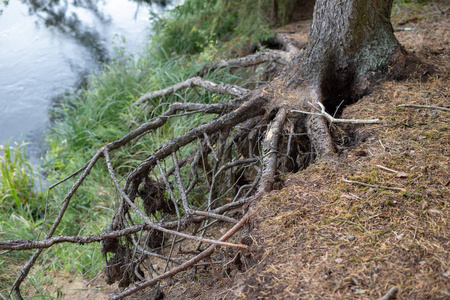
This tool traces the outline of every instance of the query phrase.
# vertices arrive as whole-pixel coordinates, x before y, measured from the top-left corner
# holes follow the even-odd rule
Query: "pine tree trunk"
[[[387,73],[388,65],[404,52],[394,34],[390,19],[393,0],[338,0],[334,1],[318,0],[315,5],[312,25],[305,54],[298,60],[298,68],[291,76],[288,85],[292,87],[302,85],[309,90],[310,97],[308,101],[313,104],[320,102],[328,109],[330,114],[334,114],[338,105],[347,105],[355,102],[366,93],[371,81]],[[307,128],[310,135],[312,144],[318,157],[333,156],[334,149],[326,120],[320,116],[309,116],[307,122]]]

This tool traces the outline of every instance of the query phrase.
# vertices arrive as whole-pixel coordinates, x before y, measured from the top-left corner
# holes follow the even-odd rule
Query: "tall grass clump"
[[[29,219],[35,220],[39,218],[43,215],[43,210],[45,202],[43,193],[41,191],[42,188],[39,176],[35,173],[31,164],[27,161],[25,147],[23,144],[17,144],[13,147],[6,143],[0,147],[0,215],[18,214]]]
[[[12,146],[8,142],[0,146],[0,240],[19,239],[36,239],[40,235],[45,211],[45,196],[43,192],[39,174],[35,172],[32,165],[27,161],[25,145],[16,143]],[[15,266],[29,257],[29,251],[25,252],[16,252],[0,255],[0,296],[9,289],[17,273],[17,269]]]

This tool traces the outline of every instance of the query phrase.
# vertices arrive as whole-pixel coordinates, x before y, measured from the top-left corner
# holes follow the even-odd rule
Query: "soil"
[[[52,278],[52,288],[49,289],[50,294],[54,295],[55,294],[62,299],[69,300],[87,299],[98,300],[106,300],[116,292],[118,292],[117,287],[113,285],[111,286],[107,285],[105,276],[101,275],[101,276],[93,281],[89,281],[80,277],[74,277],[68,274],[68,276],[60,276]]]
[[[399,107],[400,103],[449,107],[450,66],[449,47],[449,6],[430,4],[417,11],[397,11],[393,21],[394,27],[403,29],[395,34],[403,46],[423,62],[433,66],[433,70],[402,81],[381,82],[365,97],[344,109],[341,118],[365,119],[378,118],[382,120],[381,124],[363,125],[339,125],[333,129],[341,153],[337,160],[317,161],[306,169],[297,173],[284,176],[282,189],[274,191],[262,198],[256,206],[249,224],[233,241],[251,245],[247,251],[223,249],[212,256],[228,257],[228,264],[200,267],[188,270],[160,284],[166,299],[376,299],[386,294],[391,287],[398,287],[397,299],[450,299],[450,167],[450,113],[444,110]],[[62,299],[106,299],[118,290],[114,286],[108,287],[99,277],[86,289],[87,280],[62,278],[54,281],[54,289],[60,288]],[[292,33],[292,39],[298,38],[303,45],[309,23],[302,21],[280,30],[288,32],[295,28],[301,33]],[[156,299],[155,293],[148,291],[142,297],[146,299]]]

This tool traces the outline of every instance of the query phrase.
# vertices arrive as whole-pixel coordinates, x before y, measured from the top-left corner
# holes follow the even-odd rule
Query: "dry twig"
[[[367,124],[380,123],[379,119],[369,119],[365,120],[355,119],[343,119],[335,118],[329,114],[325,111],[325,107],[320,102],[316,102],[316,103],[320,108],[320,112],[317,113],[298,110],[291,110],[291,112],[293,112],[311,115],[317,115],[325,117],[329,122],[334,123],[343,123],[362,124]],[[309,104],[314,107],[311,103]]]
[[[381,165],[377,165],[377,167],[386,171],[394,173],[399,173],[399,171],[394,170]]]
[[[450,108],[443,107],[437,106],[424,105],[410,104],[400,104],[402,105],[398,105],[398,107],[418,108],[434,109],[446,111],[450,111]]]
[[[401,188],[394,187],[390,187],[378,185],[368,184],[363,182],[348,180],[344,178],[342,178],[343,181],[349,183],[365,186],[374,188],[378,188],[391,190],[400,191],[406,191],[405,189]]]
[[[396,287],[392,287],[383,297],[376,299],[379,300],[388,300],[395,299],[397,292],[398,294],[398,289]]]

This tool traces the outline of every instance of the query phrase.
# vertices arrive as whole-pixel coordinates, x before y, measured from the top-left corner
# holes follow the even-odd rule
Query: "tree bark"
[[[297,65],[287,75],[287,87],[294,88],[300,87],[308,91],[310,95],[306,99],[313,107],[317,108],[317,102],[322,103],[331,115],[335,114],[339,105],[344,106],[355,102],[367,93],[373,79],[381,77],[386,74],[390,63],[405,53],[395,36],[390,20],[393,0],[340,0],[334,1],[318,0],[315,5],[312,25],[304,54],[296,58]],[[325,119],[320,116],[308,116],[306,126],[317,156],[322,157],[333,156],[334,148]]]
[[[304,62],[304,71],[316,76],[327,78],[326,74],[342,72],[348,76],[365,76],[368,71],[377,71],[385,69],[391,57],[395,52],[400,50],[400,45],[394,34],[390,19],[393,0],[367,0],[363,1],[351,0],[332,1],[318,0],[315,7],[312,26],[310,32]]]

